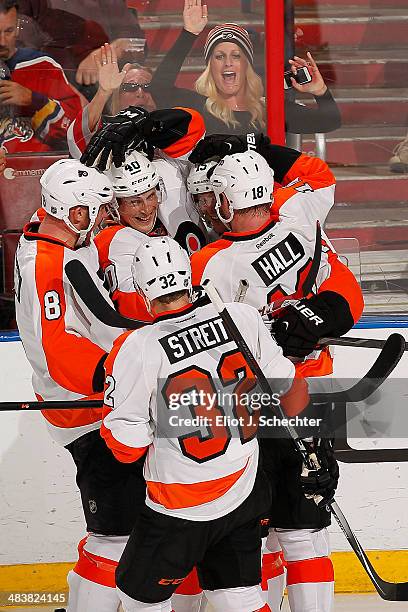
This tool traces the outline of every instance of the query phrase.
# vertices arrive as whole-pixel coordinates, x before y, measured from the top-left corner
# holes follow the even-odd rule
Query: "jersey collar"
[[[70,250],[77,250],[69,246],[61,240],[51,236],[44,234],[38,232],[41,222],[37,221],[33,221],[35,222],[30,222],[24,226],[23,231],[24,238],[29,241],[39,240],[62,246]]]
[[[231,241],[241,241],[250,240],[261,236],[266,233],[272,229],[276,222],[272,216],[271,218],[262,225],[256,230],[253,230],[245,232],[225,232],[221,237]]]
[[[194,311],[200,304],[198,300],[197,302],[189,304],[178,309],[172,310],[157,314],[154,319],[154,323],[176,318],[180,317],[182,315],[187,314]]]

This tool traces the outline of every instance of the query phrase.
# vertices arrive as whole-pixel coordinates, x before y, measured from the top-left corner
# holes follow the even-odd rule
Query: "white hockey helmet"
[[[234,210],[244,209],[272,202],[273,197],[274,177],[273,171],[263,157],[255,151],[247,151],[223,157],[217,165],[211,176],[211,182],[216,198],[216,212],[222,222],[229,223],[234,215]],[[220,196],[223,192],[229,203],[230,217],[224,220],[220,212],[221,203]]]
[[[56,218],[64,221],[68,227],[83,239],[95,223],[100,207],[109,204],[113,198],[113,191],[111,182],[106,176],[95,169],[81,164],[79,160],[65,159],[53,163],[40,178],[42,206],[47,213]],[[77,206],[84,206],[88,208],[90,221],[88,228],[79,231],[69,220],[69,210]]]
[[[135,289],[143,294],[146,299],[150,302],[158,297],[183,290],[189,291],[190,296],[192,291],[191,268],[189,258],[185,250],[172,238],[166,237],[153,237],[142,242],[135,253],[131,269]]]
[[[140,195],[159,185],[161,180],[154,163],[150,162],[144,154],[134,151],[126,156],[125,161],[118,169],[113,164],[110,169],[105,171],[105,173],[112,183],[115,196],[119,198]]]
[[[214,191],[211,181],[207,173],[218,164],[214,161],[210,161],[205,163],[197,164],[191,168],[190,172],[187,179],[187,185],[188,191],[192,194],[199,194],[206,193]]]

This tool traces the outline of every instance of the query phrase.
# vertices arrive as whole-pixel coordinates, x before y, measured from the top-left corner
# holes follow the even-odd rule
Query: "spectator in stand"
[[[175,82],[184,61],[194,44],[198,35],[203,31],[208,22],[207,6],[201,4],[201,0],[185,0],[183,15],[184,27],[175,43],[156,70],[151,85],[151,92],[158,108],[181,104],[197,110],[203,115],[208,133],[242,133],[246,131],[261,131],[265,129],[265,102],[263,84],[253,67],[253,46],[248,33],[245,29],[235,24],[223,24],[215,27],[209,32],[204,49],[204,55],[207,66],[196,82],[196,92],[175,87]],[[310,109],[287,99],[285,106],[287,131],[295,133],[327,132],[338,128],[341,123],[339,110],[312,57],[309,53],[307,62],[297,57],[291,62],[294,71],[301,66],[308,64],[313,78],[311,82],[301,86],[293,82],[294,88],[301,92],[313,94],[318,105],[316,109]]]
[[[95,92],[94,84],[98,81],[94,63],[93,54],[106,42],[110,41],[114,47],[119,59],[124,59],[136,51],[136,45],[138,38],[142,43],[139,51],[144,49],[143,41],[144,35],[140,27],[136,10],[128,8],[125,0],[20,0],[20,12],[24,14],[22,33],[22,40],[26,46],[34,39],[41,50],[47,52],[62,65],[72,83],[79,87],[89,99]],[[29,24],[27,18],[32,20],[35,24]]]
[[[390,159],[389,163],[391,172],[398,173],[408,173],[408,133],[404,140],[399,143],[395,148],[393,152],[393,155]]]
[[[18,2],[14,0],[0,0],[0,57],[9,71],[0,82],[0,144],[8,153],[48,151],[54,149],[66,149],[66,133],[69,125],[81,109],[80,97],[70,86],[60,65],[44,53],[28,48],[16,48],[18,14],[17,10]]]
[[[153,72],[148,68],[136,63],[126,65],[126,74],[120,86],[113,91],[111,109],[112,115],[116,115],[121,110],[128,107],[130,105],[139,106],[150,112],[156,110],[156,104],[151,94],[151,83],[153,76]]]

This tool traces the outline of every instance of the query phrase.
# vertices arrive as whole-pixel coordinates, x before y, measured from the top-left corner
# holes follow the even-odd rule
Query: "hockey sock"
[[[120,601],[116,591],[115,578],[115,570],[128,538],[124,536],[112,537],[91,534],[79,543],[78,548],[79,558],[73,570],[68,573],[69,599],[67,612],[106,612],[117,612]]]
[[[280,610],[286,582],[286,575],[285,564],[283,558],[283,554],[275,531],[271,530],[263,547],[262,566],[262,581],[261,585],[264,597],[273,612],[277,612]]]
[[[175,612],[199,612],[202,598],[203,592],[200,586],[196,568],[194,568],[183,581],[181,585],[177,589],[171,599],[172,604]]]
[[[162,602],[154,603],[147,603],[141,602],[132,598],[118,588],[117,587],[117,592],[119,596],[124,612],[173,612],[171,602],[169,599]]]
[[[334,574],[332,562],[329,557],[329,549],[328,534],[326,529],[310,530],[278,531],[278,536],[284,552],[287,565],[287,589],[291,612],[328,612],[332,610],[334,595]]]

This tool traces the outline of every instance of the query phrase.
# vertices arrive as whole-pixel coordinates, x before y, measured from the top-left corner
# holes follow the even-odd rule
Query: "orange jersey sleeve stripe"
[[[231,246],[233,243],[226,239],[221,239],[205,247],[191,256],[192,278],[192,282],[193,286],[200,285],[206,265],[213,256],[218,252]]]
[[[348,302],[351,314],[355,323],[359,320],[363,312],[364,306],[364,300],[362,291],[353,273],[339,259],[337,254],[330,250],[328,253],[328,260],[331,267],[331,272],[329,278],[322,283],[319,288],[318,293],[325,291],[332,291],[341,295]]]
[[[336,183],[335,177],[326,162],[317,157],[312,157],[302,153],[288,171],[284,178],[283,185],[287,185],[298,178],[302,176],[302,182],[307,182],[315,190],[321,188],[327,187]]]
[[[175,107],[181,110],[185,111],[191,115],[191,119],[188,128],[188,132],[173,144],[163,149],[164,153],[173,158],[178,158],[191,152],[197,143],[205,134],[205,126],[203,118],[199,112],[191,108]]]
[[[105,353],[100,347],[94,344],[89,340],[67,332],[65,323],[66,305],[63,281],[64,247],[57,245],[52,245],[44,241],[38,241],[35,269],[35,277],[37,292],[41,310],[41,339],[49,373],[53,380],[62,387],[85,396],[93,394],[93,378],[96,367]]]
[[[318,359],[305,359],[307,360],[295,364],[296,374],[297,376],[308,377],[312,377],[325,376],[333,373],[333,359],[328,346],[320,352]]]
[[[282,407],[285,413],[288,417],[293,417],[301,413],[306,408],[310,401],[307,384],[304,378],[296,373],[295,377],[293,380],[291,388],[283,395],[281,396],[280,401]]]
[[[334,579],[334,571],[332,561],[327,557],[320,557],[322,558],[317,558],[291,562],[287,562],[287,586],[301,583],[332,582]]]
[[[117,460],[123,463],[131,463],[136,461],[142,457],[146,451],[148,447],[136,448],[127,446],[122,443],[115,438],[114,437],[109,429],[102,423],[100,433],[103,438]]]
[[[71,411],[66,409],[62,410],[43,410],[41,411],[43,415],[49,423],[57,427],[70,428],[85,426],[102,420],[102,408],[90,409],[84,409],[82,410],[77,408]],[[103,393],[98,393],[82,398],[84,400],[103,400]],[[38,401],[43,401],[43,398],[37,395]],[[73,404],[78,405],[78,402],[73,402]]]
[[[213,501],[219,498],[227,492],[239,479],[245,471],[246,466],[240,470],[227,476],[221,478],[199,483],[185,484],[173,483],[169,484],[150,481],[147,481],[147,486],[149,498],[154,502],[172,510],[197,506]]]
[[[112,240],[117,232],[123,229],[124,225],[113,225],[104,229],[95,237],[94,242],[98,252],[99,264],[103,272],[105,269],[111,262],[109,259],[109,253],[110,247]]]

